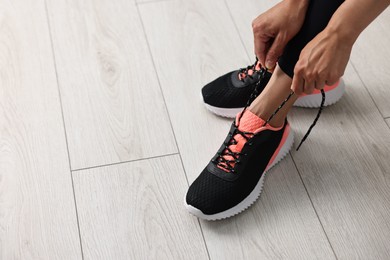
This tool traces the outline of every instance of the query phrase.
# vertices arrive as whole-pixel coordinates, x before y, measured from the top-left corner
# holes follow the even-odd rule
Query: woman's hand
[[[345,39],[336,32],[329,32],[331,31],[326,29],[318,34],[313,40],[309,42],[301,52],[299,59],[294,69],[294,75],[291,88],[297,95],[301,95],[302,93],[311,94],[316,89],[320,90],[326,85],[332,85],[338,81],[344,73],[347,64],[351,53],[353,42]]]
[[[254,37],[255,53],[261,64],[269,69],[273,69],[274,68],[279,57],[281,56],[286,45],[298,32],[301,28],[304,20],[308,5],[308,0],[284,0],[256,18],[252,23]]]
[[[322,89],[325,84],[332,85],[343,75],[351,53],[352,47],[361,32],[384,10],[389,6],[390,0],[375,0],[353,1],[346,1],[336,10],[326,28],[311,41],[305,47],[301,52],[300,57],[294,69],[294,75],[291,89],[299,96],[303,92],[307,94],[312,93],[314,89]]]

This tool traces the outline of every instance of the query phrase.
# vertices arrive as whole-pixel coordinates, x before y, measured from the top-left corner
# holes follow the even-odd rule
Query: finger
[[[315,88],[319,90],[323,89],[325,86],[325,80],[319,79],[320,80],[316,80],[315,84]]]
[[[300,74],[295,74],[293,77],[291,88],[294,92],[298,96],[302,94],[303,90],[304,81]]]
[[[276,63],[278,59],[282,54],[286,44],[284,40],[283,41],[282,36],[278,35],[273,42],[267,53],[266,58],[265,65],[267,69],[273,69],[276,65]]]
[[[325,83],[327,86],[331,86],[337,83],[338,79],[327,79],[325,82]]]
[[[260,37],[256,37],[256,34],[255,37],[255,41],[254,39],[255,48],[255,52],[256,56],[259,60],[261,65],[264,67],[265,63],[266,54],[267,46],[267,41],[266,41]]]
[[[304,85],[304,93],[307,94],[312,94],[314,90],[315,86],[315,81],[307,80],[305,80]]]

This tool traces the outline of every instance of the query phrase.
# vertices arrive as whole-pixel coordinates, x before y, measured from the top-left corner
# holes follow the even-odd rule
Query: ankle
[[[283,126],[285,122],[286,118],[285,116],[283,117],[277,116],[279,117],[275,116],[268,124],[273,127],[275,128],[279,128]]]

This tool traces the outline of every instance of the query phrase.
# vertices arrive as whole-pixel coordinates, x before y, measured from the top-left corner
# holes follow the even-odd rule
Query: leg
[[[279,64],[276,68],[267,86],[261,94],[251,105],[249,109],[251,111],[264,120],[268,119],[269,117],[286,97],[290,92],[294,67],[299,58],[300,53],[307,43],[310,41],[319,33],[324,29],[334,13],[343,2],[343,0],[335,0],[331,1],[327,0],[311,0],[304,23],[300,31],[289,43],[286,47],[283,55],[279,60]],[[275,127],[283,125],[286,115],[298,97],[294,95],[285,105],[271,121],[270,124]]]
[[[249,110],[261,118],[267,120],[276,109],[283,101],[287,97],[291,90],[290,87],[293,80],[285,73],[282,70],[278,65],[275,69],[271,78],[269,82],[265,88],[262,92],[252,103],[249,108]],[[272,127],[279,127],[283,125],[286,117],[289,111],[296,100],[299,96],[293,95],[287,103],[283,107],[274,117],[269,123]]]

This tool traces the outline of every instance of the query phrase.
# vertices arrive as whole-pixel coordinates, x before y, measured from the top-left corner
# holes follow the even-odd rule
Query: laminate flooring
[[[183,205],[183,197],[188,187],[213,155],[228,131],[231,120],[216,117],[207,111],[199,96],[203,85],[227,72],[253,63],[253,45],[251,22],[257,15],[271,7],[277,1],[201,0],[84,0],[0,0],[0,259],[317,259],[390,259],[390,121],[390,52],[387,47],[390,43],[390,10],[386,10],[361,36],[355,46],[344,77],[347,88],[345,95],[338,103],[325,109],[315,129],[299,152],[293,151],[268,173],[262,196],[251,208],[234,218],[215,222],[202,221],[188,214]],[[290,120],[298,141],[316,115],[317,110],[294,108],[290,114]]]

